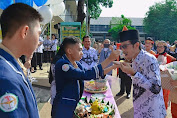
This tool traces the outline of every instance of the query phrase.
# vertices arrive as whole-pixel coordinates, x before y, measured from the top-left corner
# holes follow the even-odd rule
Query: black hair
[[[83,37],[83,42],[85,38],[90,38],[90,36],[86,35]]]
[[[129,40],[132,45],[133,45],[138,42],[139,42],[139,49],[141,50],[142,49],[141,46],[141,41],[139,40]]]
[[[42,17],[39,13],[39,12],[30,6],[22,3],[17,3],[13,4],[8,7],[5,10],[4,9],[0,18],[0,22],[2,30],[2,38],[3,38],[8,35],[9,38],[11,38],[20,27],[24,25],[29,25],[30,29],[33,27],[32,24],[33,22],[38,20],[40,23],[43,19]]]
[[[69,45],[73,45],[77,43],[81,43],[80,39],[76,37],[72,36],[70,36],[65,38],[64,39],[62,43],[61,43],[59,51],[57,53],[52,62],[54,65],[65,53],[66,55],[65,51],[68,46]]]
[[[56,39],[56,35],[55,34],[52,34],[53,37],[54,35]]]
[[[77,43],[81,43],[80,39],[77,39],[79,38],[72,36],[71,36],[64,38],[64,39],[61,45],[60,44],[60,49],[59,50],[52,61],[51,64],[56,64],[57,61],[65,54],[65,50],[68,46],[69,45],[73,45]],[[49,83],[51,84],[54,78],[53,77],[51,68],[50,66],[49,79]]]

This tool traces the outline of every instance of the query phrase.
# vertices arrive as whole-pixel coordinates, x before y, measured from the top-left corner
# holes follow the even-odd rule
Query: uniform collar
[[[87,50],[84,46],[83,45],[83,50]],[[91,48],[90,46],[88,50],[90,50]]]
[[[159,55],[167,56],[166,55],[168,54],[166,53],[162,54],[157,54],[157,59]]]
[[[0,44],[0,48],[2,49],[8,53],[14,58],[17,60],[18,60],[12,52],[6,47],[1,43]]]
[[[70,65],[71,64],[73,67],[75,66],[71,63],[65,53],[62,57],[64,59],[68,61]],[[78,66],[78,62],[76,61],[77,66]]]
[[[2,43],[0,43],[0,48],[5,51],[6,53],[8,53],[10,58],[15,58],[13,60],[14,63],[17,62],[20,66],[24,73],[26,73],[27,69],[24,67],[24,65],[21,63],[20,60],[15,57],[15,55],[6,47]],[[6,58],[7,57],[2,55],[4,58],[8,59],[8,58]],[[7,60],[10,61],[10,60]],[[15,59],[15,60],[14,60]],[[17,67],[17,66],[16,66]]]
[[[146,52],[143,50],[141,50],[134,60],[133,61],[133,62],[140,63],[142,61],[140,61],[143,56],[143,54]]]
[[[64,57],[62,58],[70,62],[67,56],[66,55],[65,53],[62,57]]]

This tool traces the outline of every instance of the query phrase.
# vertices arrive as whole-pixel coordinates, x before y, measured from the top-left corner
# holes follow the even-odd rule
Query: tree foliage
[[[119,31],[120,33],[125,25],[128,29],[136,29],[132,27],[131,26],[131,20],[128,18],[124,17],[124,15],[121,15],[121,18],[117,18],[113,17],[110,23],[110,25],[112,28],[107,31],[112,34],[110,35],[112,36],[114,40],[119,42],[119,38],[120,40],[118,33],[119,35]]]
[[[102,10],[100,6],[111,8],[113,4],[113,0],[88,0],[88,9],[89,13],[88,22],[88,32],[90,32],[90,19],[97,19],[100,15],[102,11]]]
[[[113,0],[88,0],[88,4],[89,18],[89,22],[91,17],[92,18],[97,19],[100,15],[102,11],[100,7],[101,6],[111,8],[113,4]],[[78,14],[77,21],[82,23],[83,25],[84,18],[85,20],[86,14],[84,12],[84,4],[86,4],[86,0],[80,0],[78,1],[77,12]]]
[[[81,38],[82,38],[86,35],[86,23],[84,21],[81,28]],[[81,40],[82,40],[82,39],[81,39]]]
[[[102,11],[100,7],[100,6],[111,8],[113,4],[113,0],[88,0],[88,6],[90,18],[97,19],[100,15]]]
[[[145,32],[151,35],[156,37],[156,39],[161,40],[170,40],[170,42],[171,42],[177,39],[177,4],[176,0],[167,0],[164,2],[156,3],[156,4],[150,7],[148,12],[146,13],[146,17],[144,19]]]

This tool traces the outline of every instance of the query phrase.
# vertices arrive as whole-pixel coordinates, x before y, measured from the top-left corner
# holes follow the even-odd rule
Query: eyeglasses
[[[125,45],[120,45],[120,48],[126,49],[128,46],[129,45],[133,45],[131,44],[123,44]]]
[[[163,46],[157,46],[157,48],[161,48],[161,49],[165,47]]]

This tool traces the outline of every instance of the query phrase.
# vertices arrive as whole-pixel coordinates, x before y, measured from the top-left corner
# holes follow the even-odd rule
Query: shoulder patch
[[[9,112],[13,111],[17,108],[18,104],[18,97],[15,95],[11,93],[7,93],[1,97],[0,98],[0,109],[5,112]]]
[[[62,70],[66,72],[69,70],[69,65],[68,64],[64,64],[62,67]]]

